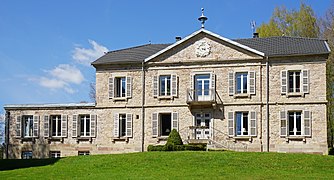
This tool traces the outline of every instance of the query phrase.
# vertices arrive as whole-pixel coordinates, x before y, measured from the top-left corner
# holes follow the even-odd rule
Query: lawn
[[[69,157],[56,160],[49,159],[39,160],[0,160],[0,179],[16,179],[20,178],[35,179],[71,179],[75,178],[86,179],[166,179],[266,179],[334,179],[334,156],[329,156],[302,154],[262,153],[222,152],[191,152],[152,152],[125,154],[107,155],[98,155]],[[30,165],[35,167],[26,167]],[[12,170],[3,170],[5,169],[14,169]]]

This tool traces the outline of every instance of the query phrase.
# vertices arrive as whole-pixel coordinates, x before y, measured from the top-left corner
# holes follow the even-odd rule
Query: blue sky
[[[300,4],[299,0],[187,0],[170,0],[166,1],[148,0],[135,1],[127,0],[101,0],[97,1],[87,0],[60,0],[54,1],[36,0],[32,1],[16,0],[2,0],[0,4],[0,92],[0,114],[4,104],[59,103],[89,101],[89,84],[95,80],[95,69],[89,65],[91,61],[97,58],[106,51],[150,43],[169,43],[174,42],[174,36],[184,37],[201,28],[197,19],[200,15],[201,8],[205,7],[205,14],[209,19],[206,23],[206,29],[228,38],[244,38],[251,37],[252,31],[249,24],[254,19],[259,26],[262,22],[267,22],[276,6],[284,5],[290,9],[298,9]],[[317,16],[323,16],[328,8],[332,5],[332,0],[304,0],[306,4],[311,5]]]

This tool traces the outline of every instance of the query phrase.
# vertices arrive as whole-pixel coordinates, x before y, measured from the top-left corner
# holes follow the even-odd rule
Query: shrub
[[[206,149],[206,145],[198,144],[193,145],[185,144],[187,145],[182,145],[184,146],[184,150],[191,151],[205,151]]]
[[[182,139],[181,138],[178,132],[176,131],[178,130],[173,129],[169,135],[168,139],[166,144],[181,145],[183,145]]]
[[[152,146],[154,145],[149,145],[148,147],[148,151],[165,151],[165,146],[164,145],[160,145]]]
[[[334,148],[332,146],[330,149],[329,147],[329,151],[328,154],[330,155],[334,155]]]

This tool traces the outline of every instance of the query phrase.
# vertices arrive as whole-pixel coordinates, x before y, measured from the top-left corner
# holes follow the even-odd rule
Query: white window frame
[[[287,71],[287,89],[288,93],[301,93],[302,91],[302,71],[300,70],[291,70]],[[299,72],[299,92],[297,92],[297,91],[296,84],[297,86],[296,79],[296,73]],[[293,77],[292,78],[293,82],[293,86],[292,90],[294,91],[290,91],[290,73],[293,73]]]
[[[172,76],[170,75],[160,75],[158,76],[159,80],[159,96],[171,96],[172,90]],[[162,92],[162,77],[164,77],[165,82],[164,84],[165,88],[164,92]],[[168,83],[169,85],[169,93],[168,90]],[[169,78],[169,84],[168,81],[168,76]]]
[[[22,151],[21,154],[21,159],[32,159],[33,158],[33,154],[32,151]],[[30,156],[26,155],[28,154],[32,156]]]
[[[127,116],[126,118],[126,113],[120,113],[119,116],[119,137],[126,137],[126,131],[127,129],[126,124]],[[122,122],[124,121],[125,126],[124,128],[124,132],[122,130]],[[122,134],[124,133],[124,135]]]
[[[61,152],[59,151],[50,151],[50,158],[60,158],[61,156]]]
[[[249,72],[236,72],[235,75],[235,90],[236,88],[235,94],[248,94],[249,92]],[[238,79],[237,81],[238,77],[237,79],[238,74],[241,74],[240,87],[241,85],[241,92],[238,92]],[[243,88],[244,80],[244,76],[246,73],[246,82],[247,80],[246,85],[247,83],[246,88],[246,92],[244,92],[244,86]]]
[[[62,137],[62,119],[61,115],[50,115],[51,127],[51,137]],[[53,135],[53,119],[54,121],[53,117],[56,117],[56,135]],[[59,127],[58,126],[58,121],[60,121],[60,131],[58,132]],[[57,134],[59,133],[60,135]]]
[[[83,156],[90,155],[90,151],[78,151],[78,156]]]
[[[127,87],[126,76],[121,76],[123,77],[119,76],[121,77],[115,77],[115,88],[114,86],[115,92],[114,90],[115,94],[115,98],[126,98],[127,92]],[[123,87],[123,82],[124,84],[124,95],[122,91]],[[118,90],[121,93],[119,94],[118,95]],[[117,82],[120,81],[120,83]]]
[[[33,115],[23,115],[22,118],[23,124],[22,122],[23,126],[23,136],[24,138],[28,138],[33,137],[33,129],[34,131],[33,127],[34,119]],[[29,127],[28,126],[29,130],[28,130],[29,132],[27,136],[27,127],[26,120],[28,121]]]
[[[82,114],[78,115],[79,117],[80,126],[79,129],[80,137],[91,137],[91,130],[90,132],[91,127],[90,128],[91,124],[91,116],[88,114]],[[88,130],[89,128],[89,132],[87,132],[87,121],[89,121],[89,127]],[[82,124],[84,127],[84,131],[83,129],[84,132],[81,131]],[[83,118],[84,122],[83,124],[81,122],[83,116],[84,120]],[[89,133],[89,135],[86,134]],[[83,132],[83,136],[82,134]]]
[[[238,111],[236,112],[235,113],[235,134],[236,136],[250,136],[250,113],[247,111]],[[238,135],[237,130],[237,114],[240,113],[241,113],[241,125],[240,123],[241,129],[241,133],[242,134]],[[247,114],[247,125],[248,127],[246,131],[245,130],[245,128],[243,126],[244,114]],[[244,132],[248,132],[246,133],[248,134],[244,135]]]
[[[287,114],[287,126],[288,136],[304,136],[304,130],[302,129],[306,128],[304,126],[304,120],[302,114],[303,114],[302,111],[288,111]],[[301,127],[300,128],[301,130],[300,135],[297,135],[297,114],[295,113],[300,113],[300,122],[301,120],[300,125]],[[293,124],[294,125],[293,130],[293,134],[290,134],[290,113],[293,113],[294,118],[293,121],[294,121]]]
[[[171,129],[170,127],[170,133],[172,130],[173,123],[172,116],[172,112],[160,112],[158,118],[159,118],[158,121],[159,121],[158,126],[159,124],[158,131],[158,136],[161,137],[168,137],[168,135],[162,135],[162,115],[164,115],[169,114],[170,116],[170,125]]]

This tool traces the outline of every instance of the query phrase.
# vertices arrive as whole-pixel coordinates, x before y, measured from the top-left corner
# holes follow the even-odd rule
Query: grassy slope
[[[85,178],[86,179],[98,178],[109,179],[123,179],[154,178],[165,179],[176,178],[203,179],[230,178],[265,179],[272,178],[276,179],[281,178],[295,179],[308,178],[325,178],[332,179],[334,176],[334,156],[309,155],[305,154],[289,154],[267,153],[250,153],[228,152],[147,152],[143,153],[108,155],[84,156],[63,158],[51,165],[18,169],[14,170],[0,171],[0,175],[1,179],[11,178],[15,179],[24,177],[34,179],[38,178],[59,179]],[[1,166],[9,162],[5,160],[0,161]],[[19,160],[22,161],[30,161],[28,160]]]

